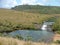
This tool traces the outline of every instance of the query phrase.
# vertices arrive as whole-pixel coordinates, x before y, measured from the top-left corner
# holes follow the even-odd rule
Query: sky
[[[24,4],[35,5],[42,5],[46,6],[44,5],[49,6],[60,6],[60,0],[0,0],[0,8],[9,8],[19,5],[24,5],[22,4],[26,5]]]

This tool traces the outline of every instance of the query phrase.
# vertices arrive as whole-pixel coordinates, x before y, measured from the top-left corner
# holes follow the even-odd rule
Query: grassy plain
[[[18,11],[6,9],[0,9],[0,31],[9,31],[14,30],[27,29],[37,29],[39,28],[37,27],[41,25],[43,21],[50,19],[48,18],[54,17],[54,15],[42,14],[37,13],[39,14],[32,13],[28,13],[23,11]]]
[[[42,25],[43,22],[48,20],[49,19],[53,17],[56,17],[56,20],[52,28],[54,28],[52,29],[58,33],[60,33],[60,14],[46,14],[34,13],[22,11],[18,11],[6,9],[0,9],[0,32],[3,31],[1,32],[6,31],[11,31],[18,30],[22,29],[20,30],[26,29],[30,29],[28,30],[35,29],[33,30],[38,29],[40,28],[37,28],[41,25]],[[35,42],[31,42],[31,44],[28,42],[22,41],[17,39],[9,38],[5,37],[7,38],[4,37],[0,37],[0,45],[58,45],[53,43],[51,44],[46,44],[42,42],[38,43]],[[44,10],[44,12],[45,12],[45,11]]]

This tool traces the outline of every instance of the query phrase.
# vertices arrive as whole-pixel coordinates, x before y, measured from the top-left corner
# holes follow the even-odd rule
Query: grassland
[[[17,10],[17,11],[23,11],[23,12],[33,13],[33,14],[36,14],[36,15],[39,14],[40,17],[43,21],[41,21],[39,18],[38,20],[40,20],[40,22],[43,22],[44,21],[43,19],[44,19],[43,17],[47,18],[47,20],[50,20],[48,19],[50,17],[52,16],[52,17],[55,17],[56,19],[53,18],[53,20],[55,20],[55,23],[52,28],[53,28],[53,31],[56,31],[56,32],[60,33],[60,7],[59,6],[41,6],[41,5],[19,5],[19,6],[16,6],[12,8],[13,10]],[[41,14],[43,17],[40,16]],[[46,15],[48,16],[46,17]],[[46,22],[46,19],[45,19]],[[49,16],[50,15],[50,16]],[[32,17],[33,18],[33,17]],[[47,17],[48,17],[48,18]],[[52,19],[51,20],[52,20]],[[38,22],[38,21],[37,21]]]
[[[60,16],[56,17],[56,20],[53,26],[53,30],[58,33],[60,34]]]
[[[42,22],[52,17],[55,17],[52,15],[45,14],[47,15],[43,14],[39,14],[29,13],[22,11],[18,11],[6,9],[0,9],[0,31],[7,31],[18,30],[23,29],[21,30],[25,29],[40,29],[40,25],[42,24]],[[39,28],[38,28],[38,27],[39,27]]]
[[[47,43],[39,42],[35,42],[27,41],[29,42],[25,41],[24,41],[12,38],[4,37],[0,37],[0,45],[58,45],[60,44],[52,43]]]
[[[60,14],[60,6],[47,6],[35,5],[18,5],[20,6],[16,6],[11,9],[15,10],[22,11],[34,13],[45,14]]]
[[[58,12],[58,14],[57,13],[53,13],[53,12],[52,13],[51,12],[48,14],[45,11],[47,10],[44,11],[45,13],[44,14],[40,14],[40,12],[39,13],[36,13],[33,11],[32,13],[31,12],[27,12],[27,11],[15,11],[15,10],[9,10],[9,9],[0,9],[0,32],[4,32],[5,31],[23,30],[24,29],[25,30],[25,29],[28,29],[31,30],[31,29],[34,29],[35,30],[35,29],[40,29],[40,27],[44,21],[47,21],[48,19],[51,19],[53,17],[57,18],[55,19],[55,23],[54,24],[53,27],[52,27],[55,32],[60,33],[60,20],[59,19],[60,19],[60,14],[59,14],[60,12],[57,11]],[[30,43],[30,42],[25,42],[25,41],[17,40],[17,39],[13,39],[13,38],[7,38],[7,37],[5,38],[5,37],[0,37],[0,45],[49,45],[49,44],[45,44],[45,43],[39,42],[40,43],[32,42]],[[54,43],[50,45],[57,45],[57,44],[54,44]],[[36,11],[36,12],[38,12]],[[60,8],[59,8],[60,9]],[[48,12],[48,11],[47,11]],[[33,13],[34,12],[34,13]],[[50,13],[51,13],[51,14]],[[53,14],[52,14],[53,13]]]
[[[23,11],[18,11],[6,9],[0,9],[0,32],[7,31],[21,30],[23,30],[30,29],[28,30],[34,29],[32,30],[40,29],[41,26],[43,22],[48,20],[54,17],[56,18],[55,21],[55,23],[53,27],[53,30],[59,33],[60,33],[60,19],[59,21],[60,17],[60,14],[44,14],[34,13],[30,13]]]

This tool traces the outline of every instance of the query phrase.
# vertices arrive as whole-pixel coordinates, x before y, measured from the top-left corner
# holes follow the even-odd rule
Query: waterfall
[[[41,30],[47,30],[47,25],[43,25],[41,28]]]
[[[47,30],[51,31],[52,29],[52,25],[55,23],[53,22],[44,22],[41,28],[41,30]]]

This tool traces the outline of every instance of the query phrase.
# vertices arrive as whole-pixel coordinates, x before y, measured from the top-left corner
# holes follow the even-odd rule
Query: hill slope
[[[41,23],[51,17],[53,16],[42,14],[38,14],[30,13],[19,11],[10,10],[6,9],[0,9],[0,31],[8,31],[6,30],[10,31],[14,30],[27,29],[38,29],[38,26],[40,30],[40,24],[43,24]],[[44,16],[43,17],[43,15],[44,15]]]
[[[60,14],[60,7],[52,6],[46,6],[34,5],[18,5],[20,6],[16,6],[12,8],[12,9],[20,11],[30,12],[35,13],[48,14]]]
[[[19,30],[23,30],[28,29],[29,30],[36,29],[40,29],[40,27],[42,23],[43,22],[48,20],[52,18],[50,17],[57,17],[56,21],[53,27],[54,30],[59,32],[60,34],[60,19],[59,21],[60,17],[60,14],[56,14],[52,15],[52,14],[47,15],[49,14],[44,14],[34,13],[30,13],[22,11],[18,11],[5,9],[0,9],[0,32],[9,31]]]

